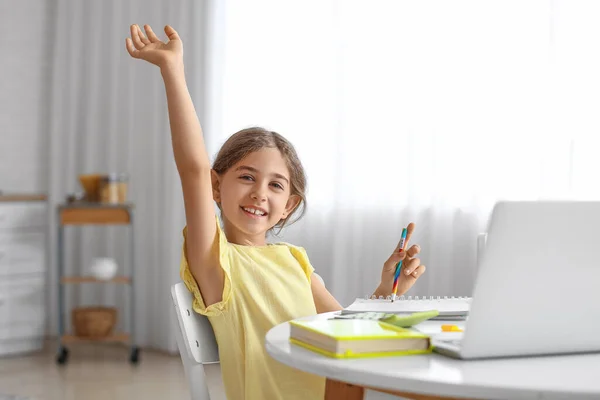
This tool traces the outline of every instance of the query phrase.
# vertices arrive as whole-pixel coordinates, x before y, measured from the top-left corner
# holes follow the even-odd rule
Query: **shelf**
[[[109,205],[91,204],[61,206],[59,208],[59,219],[61,225],[73,225],[96,224],[131,224],[131,218],[132,204],[121,204]]]
[[[61,283],[66,284],[92,283],[110,283],[131,284],[131,278],[126,276],[117,276],[109,280],[105,280],[99,279],[93,277],[85,276],[66,276],[61,278]]]
[[[73,201],[75,202],[70,202],[59,204],[58,208],[62,210],[69,209],[80,209],[84,208],[89,209],[113,209],[117,208],[126,209],[133,209],[135,204],[130,202],[118,203],[104,203],[100,202],[78,201]]]
[[[15,202],[36,201],[44,201],[47,199],[46,195],[36,194],[5,194],[0,196],[0,202]]]
[[[61,342],[64,344],[68,343],[85,342],[125,342],[125,343],[129,342],[130,335],[126,333],[117,333],[104,337],[98,338],[77,336],[75,335],[63,335],[61,338]]]

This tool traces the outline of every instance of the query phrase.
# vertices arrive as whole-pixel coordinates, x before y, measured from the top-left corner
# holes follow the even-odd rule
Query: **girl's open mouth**
[[[264,217],[268,215],[265,211],[250,207],[240,207],[244,213],[248,216],[252,218],[259,218]]]

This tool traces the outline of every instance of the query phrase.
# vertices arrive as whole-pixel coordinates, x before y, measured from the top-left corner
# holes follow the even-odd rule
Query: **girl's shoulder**
[[[314,270],[309,259],[306,251],[303,247],[287,242],[274,242],[264,246],[246,246],[231,244],[236,249],[235,253],[242,253],[245,255],[239,259],[242,260],[246,260],[258,256],[262,258],[264,257],[271,260],[276,263],[280,263],[284,262],[286,265],[299,267],[304,273],[309,280]]]
[[[293,252],[296,251],[306,253],[306,250],[302,247],[288,242],[282,241],[279,242],[275,242],[268,245],[272,247],[272,248],[283,249],[288,249]]]
[[[307,253],[304,247],[292,244],[288,242],[277,242],[272,245],[277,246],[282,249],[286,249],[302,264],[310,264]]]
[[[274,242],[269,244],[269,246],[287,247],[298,247],[288,242],[282,241],[277,241],[279,242]]]
[[[249,254],[254,254],[259,253],[265,256],[279,254],[282,252],[290,252],[300,263],[308,263],[308,256],[305,249],[303,247],[284,241],[278,241],[259,246],[253,246],[241,245],[229,242],[228,244],[239,252]]]

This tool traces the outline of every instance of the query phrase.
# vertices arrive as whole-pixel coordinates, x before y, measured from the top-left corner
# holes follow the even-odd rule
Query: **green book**
[[[418,324],[426,320],[438,317],[440,313],[436,310],[431,310],[429,311],[417,312],[409,314],[394,314],[388,313],[368,312],[336,315],[334,318],[339,319],[363,319],[378,320],[399,327],[407,328]]]

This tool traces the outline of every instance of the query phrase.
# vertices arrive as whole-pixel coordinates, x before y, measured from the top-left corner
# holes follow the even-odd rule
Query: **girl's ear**
[[[221,178],[218,174],[217,172],[212,169],[211,170],[211,178],[213,193],[213,198],[215,202],[219,203],[221,202],[220,193],[220,188]]]
[[[291,215],[296,208],[300,203],[301,199],[301,197],[297,195],[291,195],[288,200],[284,211],[282,215],[281,219],[285,219],[290,215]]]

